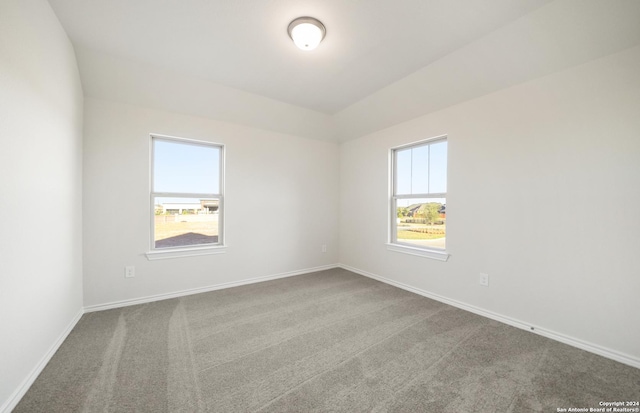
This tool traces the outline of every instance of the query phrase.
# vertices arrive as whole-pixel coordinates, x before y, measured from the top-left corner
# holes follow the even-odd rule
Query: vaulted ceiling
[[[296,107],[299,115],[324,126],[321,134],[328,139],[344,140],[450,105],[632,46],[640,42],[640,1],[634,0],[331,0],[107,0],[49,0],[75,47],[86,94],[110,98],[116,82],[132,75],[128,89],[138,87],[150,71],[163,71],[174,76],[214,85],[211,93],[227,96],[230,112],[234,110],[234,99],[252,101],[253,108],[265,104],[279,114],[278,104]],[[296,48],[287,35],[287,24],[303,14],[319,18],[327,28],[326,38],[315,52],[305,52]],[[207,116],[206,102],[202,102],[202,109],[184,110]],[[165,82],[157,80],[154,85],[161,95]],[[269,128],[270,120],[259,120],[258,125]],[[125,101],[127,91],[122,91],[118,98]],[[297,133],[300,128],[287,130],[283,132]],[[119,69],[104,69],[110,65]]]

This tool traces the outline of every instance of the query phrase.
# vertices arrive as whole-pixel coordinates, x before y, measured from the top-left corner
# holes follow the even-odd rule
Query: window
[[[444,253],[446,240],[447,152],[447,142],[446,137],[439,137],[425,141],[392,149],[391,153],[392,165],[391,171],[392,175],[390,242],[392,246],[403,246],[411,248],[411,251],[422,250]]]
[[[151,183],[150,204],[152,221],[151,230],[151,252],[205,248],[223,245],[223,213],[224,209],[223,186],[223,145],[156,135],[151,135]]]

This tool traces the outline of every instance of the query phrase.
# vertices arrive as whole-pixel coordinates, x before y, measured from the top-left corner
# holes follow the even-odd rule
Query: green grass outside
[[[421,233],[421,232],[402,230],[397,231],[397,239],[407,239],[420,240],[435,239],[444,238],[445,234]]]

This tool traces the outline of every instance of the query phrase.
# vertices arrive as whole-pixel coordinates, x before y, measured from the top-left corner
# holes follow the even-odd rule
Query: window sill
[[[418,248],[405,245],[387,243],[387,249],[391,251],[412,255],[424,257],[441,261],[447,261],[450,256],[445,250],[441,250]]]
[[[193,247],[191,248],[180,248],[157,250],[153,250],[146,253],[145,254],[148,260],[153,260],[177,258],[206,255],[219,254],[226,253],[227,246],[221,245],[219,246]]]

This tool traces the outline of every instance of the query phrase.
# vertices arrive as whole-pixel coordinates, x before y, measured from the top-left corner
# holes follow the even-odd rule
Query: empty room
[[[0,412],[640,412],[640,0],[180,0],[0,0]]]

